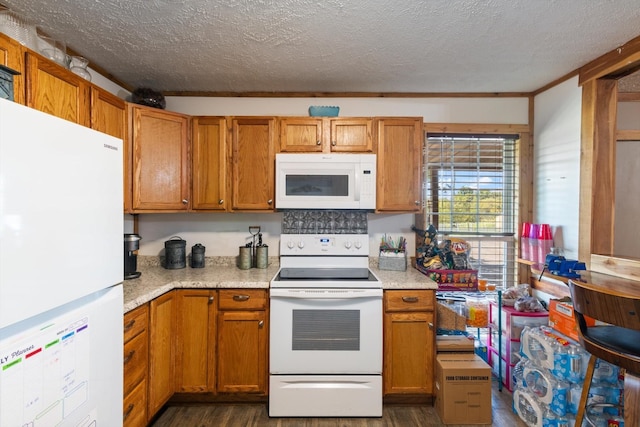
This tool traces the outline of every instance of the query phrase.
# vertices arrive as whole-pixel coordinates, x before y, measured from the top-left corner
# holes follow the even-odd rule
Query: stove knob
[[[295,245],[293,241],[289,241],[287,242],[287,246],[289,249],[293,249]]]
[[[357,249],[361,249],[362,247],[362,243],[360,241],[356,241],[355,244],[355,248]]]
[[[352,245],[352,243],[348,241],[347,240],[344,244],[345,248],[350,249]]]
[[[300,249],[304,248],[305,244],[304,241],[299,241],[297,245]]]

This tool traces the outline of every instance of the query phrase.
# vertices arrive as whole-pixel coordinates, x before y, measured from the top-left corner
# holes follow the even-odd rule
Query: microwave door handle
[[[361,180],[360,174],[360,170],[356,169],[354,173],[355,194],[354,195],[355,201],[360,201],[360,178]]]

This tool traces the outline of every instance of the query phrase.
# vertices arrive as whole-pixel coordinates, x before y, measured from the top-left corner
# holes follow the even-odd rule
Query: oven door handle
[[[336,300],[340,299],[344,300],[361,299],[368,298],[366,299],[377,298],[382,299],[383,293],[382,289],[345,290],[337,289],[270,289],[270,298],[277,298],[326,300]]]

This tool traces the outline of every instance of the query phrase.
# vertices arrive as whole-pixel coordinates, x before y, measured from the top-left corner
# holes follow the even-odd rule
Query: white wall
[[[251,241],[249,226],[260,226],[263,237],[263,242],[269,246],[269,255],[278,257],[282,215],[278,213],[204,213],[200,214],[187,213],[183,214],[141,214],[139,218],[139,233],[141,237],[139,255],[156,256],[161,254],[164,248],[164,242],[174,236],[178,236],[187,241],[187,252],[195,243],[202,243],[206,248],[205,256],[234,256],[238,254],[238,248]],[[377,256],[380,241],[386,232],[395,238],[403,234],[408,240],[408,253],[412,254],[416,251],[411,227],[414,223],[414,214],[368,214],[370,250],[370,256]]]
[[[581,107],[582,92],[575,77],[556,86],[535,97],[534,108],[534,223],[549,223],[553,230],[554,245],[562,247],[567,258],[577,259],[578,254],[579,228],[580,149]]]
[[[308,107],[312,105],[331,105],[340,107],[339,117],[393,116],[412,116],[423,117],[425,122],[439,123],[481,123],[528,124],[528,98],[522,98],[317,98],[258,98],[238,97],[226,98],[204,97],[167,97],[167,110],[193,115],[257,115],[308,116]]]
[[[526,124],[528,119],[528,99],[522,98],[277,98],[167,97],[167,110],[193,115],[259,115],[308,116],[308,106],[313,105],[340,105],[340,116],[422,116],[426,122]],[[248,242],[249,235],[248,226],[261,225],[263,234],[263,241],[270,246],[269,256],[279,256],[279,241],[281,230],[281,213],[217,213],[213,214],[146,214],[139,217],[139,233],[141,237],[139,255],[158,256],[164,248],[164,241],[177,234],[187,241],[187,249],[197,242],[206,246],[206,256],[234,256],[238,254],[238,248]],[[415,252],[414,234],[410,231],[414,221],[414,214],[369,214],[370,256],[377,256],[380,239],[386,232],[395,238],[401,235],[407,239],[409,255]],[[130,219],[125,222],[125,230],[130,233],[134,225]]]

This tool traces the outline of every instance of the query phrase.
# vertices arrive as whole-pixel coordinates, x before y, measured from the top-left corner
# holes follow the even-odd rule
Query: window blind
[[[476,136],[460,134],[427,134],[425,140],[425,186],[425,216],[438,231],[440,238],[457,237],[465,240],[471,245],[470,262],[473,269],[477,269],[479,277],[506,287],[513,286],[516,280],[515,235],[517,228],[518,185],[517,180],[517,135],[488,135]]]

